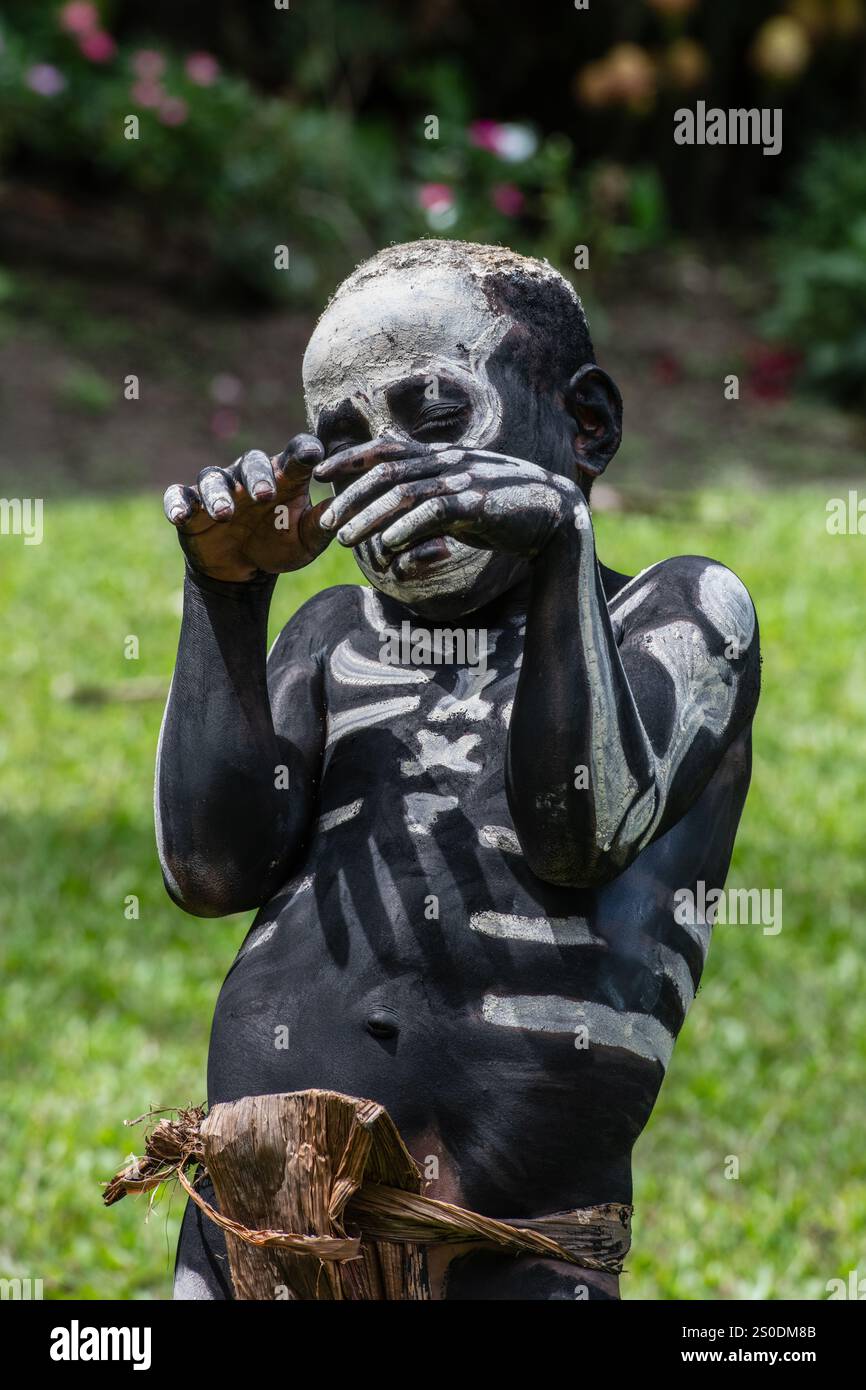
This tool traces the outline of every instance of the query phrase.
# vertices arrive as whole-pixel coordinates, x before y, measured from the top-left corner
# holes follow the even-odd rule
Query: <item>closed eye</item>
[[[452,402],[435,402],[427,406],[420,413],[412,429],[413,435],[440,434],[444,431],[453,432],[455,428],[462,426],[466,421],[468,410],[466,405],[456,405]]]

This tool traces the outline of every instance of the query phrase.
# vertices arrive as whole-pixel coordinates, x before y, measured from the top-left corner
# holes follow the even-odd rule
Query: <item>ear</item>
[[[578,469],[593,479],[601,474],[620,446],[622,430],[622,400],[618,387],[608,374],[592,362],[583,366],[571,379],[564,393],[565,407],[574,424],[575,432],[573,443]]]

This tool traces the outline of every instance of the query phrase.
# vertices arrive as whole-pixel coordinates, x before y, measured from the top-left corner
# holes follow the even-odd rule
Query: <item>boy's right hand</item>
[[[249,451],[228,468],[208,467],[200,472],[195,486],[171,485],[163,497],[166,516],[178,530],[180,543],[193,569],[212,578],[230,582],[247,582],[262,573],[277,574],[305,567],[327,546],[334,534],[320,527],[320,517],[330,504],[330,498],[312,506],[309,493],[312,470],[324,457],[323,445],[314,435],[300,434],[291,439],[282,454],[271,460],[260,450]]]

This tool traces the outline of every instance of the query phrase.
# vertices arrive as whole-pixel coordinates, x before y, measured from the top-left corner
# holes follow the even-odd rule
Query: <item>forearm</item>
[[[513,822],[530,867],[545,881],[572,886],[596,886],[611,879],[627,865],[655,811],[656,791],[652,753],[619,656],[600,579],[588,509],[578,511],[579,525],[562,525],[535,563],[528,611],[523,661],[510,725],[507,770],[507,790]]]
[[[228,584],[192,577],[190,570],[185,577],[183,618],[177,660],[162,730],[157,761],[155,804],[159,853],[168,892],[183,908],[197,915],[216,916],[253,907],[266,900],[278,885],[279,865],[291,843],[299,808],[296,790],[279,771],[288,755],[275,734],[266,681],[267,621],[274,580],[244,584]]]

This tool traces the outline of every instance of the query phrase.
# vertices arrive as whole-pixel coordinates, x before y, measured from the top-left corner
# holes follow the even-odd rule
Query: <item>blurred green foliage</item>
[[[844,403],[866,404],[866,136],[835,142],[824,141],[817,146],[800,171],[792,200],[779,209],[776,232],[771,248],[773,272],[778,288],[777,301],[765,321],[766,332],[796,345],[804,355],[807,378],[815,386],[839,398]]]
[[[44,544],[31,547],[5,537],[0,603],[10,613],[0,684],[4,872],[0,881],[5,1062],[0,1087],[4,1129],[0,1173],[5,1198],[0,1265],[5,1276],[44,1278],[46,1298],[167,1298],[182,1199],[166,1194],[147,1224],[145,1198],[102,1209],[99,1185],[142,1140],[121,1123],[152,1106],[202,1100],[209,1026],[216,995],[249,922],[247,916],[207,922],[183,915],[164,893],[155,852],[150,795],[162,702],[79,704],[67,698],[71,687],[170,679],[178,630],[182,567],[176,541],[155,498],[46,504]],[[866,761],[866,653],[861,626],[866,557],[861,538],[827,535],[824,491],[812,488],[760,497],[735,490],[693,493],[660,518],[612,512],[596,518],[600,551],[607,563],[630,574],[670,553],[703,552],[731,565],[749,586],[759,611],[764,657],[764,688],[756,727],[754,775],[729,879],[730,886],[783,888],[783,929],[776,937],[747,926],[717,927],[700,993],[690,1013],[653,1118],[636,1151],[635,1242],[624,1284],[625,1298],[823,1298],[828,1281],[862,1265],[866,1212],[860,1109],[866,1048],[861,1004],[866,990]],[[271,635],[305,599],[324,585],[358,579],[352,557],[335,546],[313,565],[277,584]],[[139,637],[140,659],[124,660],[126,635]],[[727,1155],[740,1157],[739,1181],[724,1178]],[[138,896],[140,917],[125,917],[125,899]]]
[[[239,9],[231,0],[192,0],[182,8],[160,0],[57,0],[41,5],[9,0],[0,36],[0,159],[8,172],[115,210],[117,245],[124,241],[124,211],[145,228],[151,270],[166,253],[178,282],[205,295],[231,287],[264,301],[321,302],[323,290],[379,245],[431,233],[510,244],[569,267],[577,244],[592,246],[593,264],[663,245],[683,229],[705,236],[754,222],[755,206],[780,187],[807,131],[843,138],[864,114],[856,66],[866,43],[864,0],[732,0],[722,8],[701,0],[624,0],[615,7],[556,7],[528,35],[525,8],[514,0],[497,5],[495,23],[477,0],[426,0],[409,10],[395,0],[323,0],[279,14],[270,6]],[[784,155],[770,161],[751,148],[689,149],[672,143],[672,112],[700,98],[719,105],[784,105]],[[830,336],[815,372],[833,380],[841,343]],[[290,248],[290,274],[273,267],[278,246]],[[819,274],[837,283],[844,270],[824,267]],[[129,251],[145,274],[139,241]],[[128,138],[130,116],[139,121],[138,138]],[[787,305],[780,322],[797,316]]]

